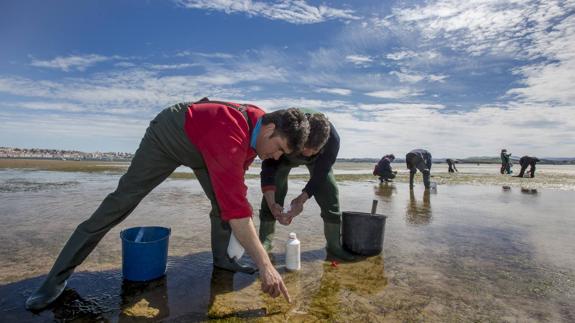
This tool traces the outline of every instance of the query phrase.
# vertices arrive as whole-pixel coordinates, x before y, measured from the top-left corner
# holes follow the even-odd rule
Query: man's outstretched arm
[[[260,278],[262,282],[261,290],[273,297],[283,295],[288,302],[291,302],[290,296],[281,276],[273,266],[265,250],[259,240],[251,217],[235,219],[228,220],[234,234],[240,243],[246,250],[249,255],[254,259],[259,270]]]

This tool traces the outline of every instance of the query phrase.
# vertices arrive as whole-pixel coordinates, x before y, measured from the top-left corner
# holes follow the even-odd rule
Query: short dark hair
[[[310,131],[309,123],[304,113],[297,109],[292,108],[273,111],[275,112],[267,113],[262,117],[262,124],[265,125],[271,123],[275,124],[275,130],[271,137],[278,135],[287,139],[288,148],[294,152],[298,152],[302,150],[306,141],[307,141]]]
[[[310,133],[308,138],[304,146],[305,148],[316,149],[321,149],[327,142],[329,138],[331,129],[331,125],[326,116],[320,113],[313,114],[306,114],[308,117],[310,128]]]

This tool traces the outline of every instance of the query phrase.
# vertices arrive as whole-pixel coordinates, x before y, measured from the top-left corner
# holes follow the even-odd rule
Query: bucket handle
[[[371,214],[371,215],[375,215],[378,203],[378,202],[379,201],[374,199],[372,203]]]
[[[139,231],[138,232],[134,241],[137,243],[139,243],[143,237],[144,233],[144,227],[140,227]]]

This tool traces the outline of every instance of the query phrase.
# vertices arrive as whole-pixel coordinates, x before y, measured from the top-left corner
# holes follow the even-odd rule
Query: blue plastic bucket
[[[160,277],[164,275],[166,271],[169,237],[171,232],[171,228],[159,227],[133,227],[121,231],[120,236],[122,240],[122,270],[124,279],[132,281],[149,281]]]

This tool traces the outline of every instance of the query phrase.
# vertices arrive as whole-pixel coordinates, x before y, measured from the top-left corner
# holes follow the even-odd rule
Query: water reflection
[[[383,201],[387,202],[391,202],[392,198],[393,195],[396,194],[397,190],[395,185],[391,183],[385,182],[385,183],[378,184],[380,185],[374,187],[375,194],[381,197]]]
[[[156,320],[169,317],[170,313],[168,303],[167,280],[166,276],[153,281],[147,282],[133,282],[125,280],[122,282],[121,295],[121,313],[119,317],[119,322],[132,322],[136,319],[152,319]]]
[[[385,274],[382,259],[370,258],[358,263],[341,263],[334,267],[326,261],[319,206],[313,203],[306,207],[305,214],[289,227],[277,226],[281,242],[291,230],[302,234],[302,272],[290,273],[283,272],[284,257],[281,243],[276,250],[277,266],[295,302],[288,304],[280,298],[273,299],[263,294],[256,276],[240,274],[232,275],[213,273],[206,215],[211,207],[197,182],[173,180],[164,182],[135,212],[122,226],[161,225],[175,228],[171,239],[167,284],[140,288],[122,284],[120,246],[118,237],[121,227],[109,234],[83,268],[72,276],[63,301],[36,315],[24,310],[24,300],[39,284],[64,242],[60,232],[70,232],[85,214],[77,210],[97,208],[98,198],[117,185],[117,177],[100,174],[70,173],[4,172],[9,179],[20,179],[35,183],[60,183],[77,181],[77,185],[35,189],[33,185],[16,180],[10,192],[0,192],[1,235],[0,302],[0,322],[100,321],[121,322],[146,320],[144,316],[128,316],[125,310],[137,308],[156,316],[147,320],[187,322],[220,318],[224,321],[239,321],[246,318],[257,321],[413,321],[427,322],[515,320],[524,321],[574,322],[575,286],[575,250],[571,241],[574,233],[575,217],[570,217],[575,196],[572,191],[549,190],[546,185],[530,180],[510,182],[506,176],[496,180],[497,186],[479,185],[442,185],[431,210],[430,196],[417,188],[411,193],[404,182],[379,186],[372,183],[345,181],[340,186],[340,203],[348,208],[366,212],[373,198],[381,200],[380,208],[387,216]],[[258,180],[248,180],[250,202],[256,206],[261,200]],[[520,192],[521,187],[538,188],[538,194]],[[293,186],[303,188],[305,181],[296,180]],[[540,179],[565,177],[551,174]],[[488,178],[478,184],[492,181]]]
[[[208,309],[208,318],[222,318],[221,309],[222,305],[219,301],[220,295],[224,295],[234,291],[234,274],[233,272],[215,267],[213,267],[212,275],[210,282],[210,293]]]
[[[531,194],[535,195],[538,194],[538,190],[535,188],[525,187],[521,187],[521,193],[526,194]]]
[[[382,255],[372,257],[367,258],[359,262],[336,264],[325,262],[323,265],[323,274],[321,278],[319,288],[315,294],[311,296],[311,304],[308,312],[316,320],[326,320],[330,321],[340,319],[342,309],[349,308],[348,304],[341,304],[350,298],[349,293],[361,296],[373,295],[384,289],[388,282],[384,272],[384,264]]]
[[[211,275],[209,302],[207,310],[207,317],[210,319],[235,319],[258,318],[270,315],[270,306],[262,306],[261,300],[272,299],[263,295],[259,288],[259,284],[251,280],[249,285],[237,287],[234,283],[234,278],[239,278],[248,276],[252,277],[254,276],[238,273],[234,273],[229,271],[214,267]],[[239,291],[245,288],[248,288],[240,293]],[[279,302],[283,302],[280,297]]]
[[[430,190],[424,190],[422,200],[422,202],[417,201],[414,190],[410,190],[410,195],[408,204],[406,210],[406,223],[413,225],[426,225],[430,223],[432,218],[432,214],[430,196]]]

